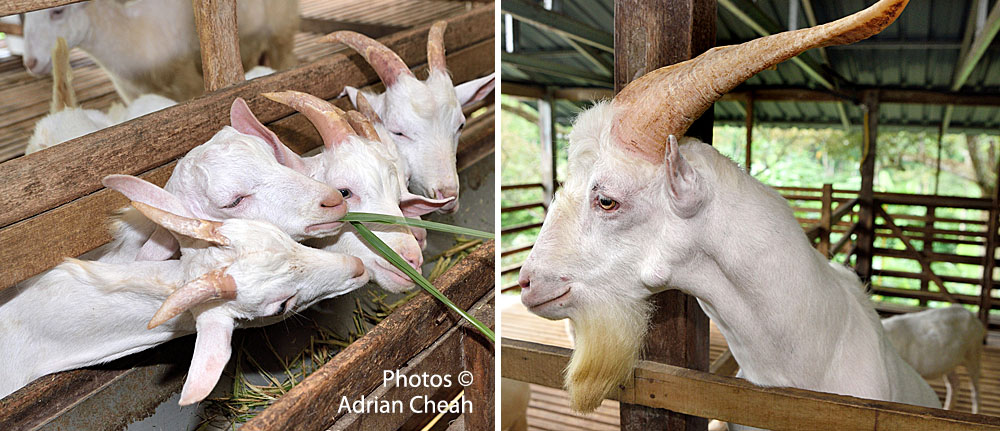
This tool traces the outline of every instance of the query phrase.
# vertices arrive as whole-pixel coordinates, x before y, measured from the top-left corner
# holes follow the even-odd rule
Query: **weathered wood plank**
[[[83,0],[0,0],[0,16],[4,16],[37,10],[55,7],[85,1]]]
[[[343,396],[353,397],[369,393],[381,382],[383,370],[396,368],[429,346],[460,319],[448,311],[429,295],[421,295],[394,312],[365,336],[341,352],[337,358],[324,366],[243,427],[245,431],[288,429],[305,430],[323,430],[339,417],[337,401]],[[454,268],[437,280],[438,288],[460,307],[467,308],[487,294],[491,294],[494,283],[494,241],[488,241],[464,259]]]
[[[879,95],[877,91],[869,91],[864,94],[865,111],[864,116],[864,132],[862,158],[860,167],[861,179],[861,188],[859,192],[859,225],[857,239],[857,255],[855,269],[861,278],[863,282],[868,282],[872,274],[872,264],[875,233],[874,229],[875,219],[875,198],[873,188],[875,172],[876,149],[878,126],[878,117]]]
[[[77,256],[105,243],[110,239],[104,226],[110,212],[128,203],[116,193],[102,189],[93,193],[37,215],[0,229],[0,261],[9,263],[0,274],[0,290],[41,272],[62,261],[65,256]],[[448,53],[450,70],[457,81],[476,78],[493,67],[493,41],[489,39]],[[267,124],[292,150],[301,154],[312,150],[322,143],[313,126],[301,114],[293,114]],[[493,131],[492,115],[472,120],[460,139],[460,164],[470,164],[493,150],[489,140]],[[160,185],[164,184],[174,166],[171,161],[169,171],[159,167],[152,170],[164,176],[152,179]],[[252,107],[258,113],[281,105],[267,101],[261,101]],[[351,107],[345,97],[335,101],[344,109]],[[425,67],[416,68],[418,75]],[[271,88],[285,88],[274,84]],[[82,181],[81,175],[76,175],[77,180]]]
[[[229,106],[235,97],[244,97],[261,120],[266,123],[291,114],[289,108],[265,100],[259,93],[281,89],[292,89],[307,92],[326,99],[336,97],[346,85],[364,86],[377,80],[377,76],[358,55],[348,52],[335,55],[308,65],[246,82],[143,117],[125,124],[103,130],[60,145],[58,150],[42,151],[0,164],[0,226],[6,226],[98,190],[102,176],[110,174],[140,174],[172,160],[205,141],[228,121]],[[445,35],[445,44],[453,51],[493,38],[493,8],[485,5],[449,19],[449,28]],[[422,64],[426,58],[426,40],[428,27],[421,27],[384,38],[382,42],[394,50],[409,64]]]
[[[240,51],[240,43],[237,22],[237,13],[236,0],[192,0],[195,22],[199,38],[203,68],[203,78],[206,92],[214,91],[245,80]]]
[[[474,375],[474,380],[464,388],[464,398],[470,401],[474,411],[465,413],[464,424],[466,430],[493,430],[495,418],[494,402],[496,393],[494,388],[495,374],[495,352],[494,343],[468,325],[462,331],[462,349],[463,368]],[[495,331],[494,307],[491,301],[488,313],[484,313],[482,321]],[[495,291],[488,296],[495,295]]]
[[[634,371],[633,378],[615,398],[621,401],[698,416],[774,430],[831,429],[844,430],[878,430],[903,429],[916,431],[950,429],[977,430],[1000,430],[1000,417],[987,416],[880,401],[791,388],[769,388],[759,387],[743,380],[642,360]],[[568,364],[569,349],[503,338],[501,342],[502,377],[558,388],[562,385],[560,371]]]

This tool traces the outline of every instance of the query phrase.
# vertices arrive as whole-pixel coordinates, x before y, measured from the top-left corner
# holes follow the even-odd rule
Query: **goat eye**
[[[239,205],[246,196],[238,196],[233,202],[228,205],[227,205],[222,208],[228,209],[233,208]]]
[[[55,9],[50,12],[50,16],[53,18],[57,18],[61,16],[64,11],[62,8],[58,8],[60,9]]]
[[[346,199],[347,199],[353,196],[353,195],[350,189],[339,189],[340,193],[341,193],[343,198]]]
[[[599,206],[606,211],[610,211],[614,210],[618,208],[619,204],[618,202],[612,199],[608,198],[604,196],[598,196],[598,202]]]
[[[404,133],[400,132],[390,132],[395,136],[400,137],[404,137],[405,139],[406,135]]]
[[[464,126],[467,124],[464,122],[460,124],[458,128],[458,131],[460,131],[464,129]]]

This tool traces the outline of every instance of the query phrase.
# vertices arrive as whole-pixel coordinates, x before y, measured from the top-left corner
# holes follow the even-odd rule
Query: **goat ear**
[[[106,187],[117,191],[123,194],[131,201],[140,202],[183,217],[194,217],[180,199],[159,187],[142,179],[128,175],[108,175],[102,179],[102,184]]]
[[[160,261],[169,260],[180,248],[179,242],[169,231],[161,226],[157,225],[153,233],[142,246],[136,258],[136,261]]]
[[[677,215],[683,218],[690,218],[697,214],[707,199],[707,194],[702,180],[699,174],[680,152],[677,138],[670,134],[664,157],[665,161],[666,177],[668,200],[671,207]]]
[[[275,134],[258,120],[249,108],[244,99],[238,97],[234,101],[231,108],[230,119],[232,127],[241,133],[257,137],[262,139],[272,148],[275,158],[280,164],[302,173],[306,173],[305,165],[301,157],[285,146]]]
[[[209,395],[218,382],[224,368],[231,356],[231,338],[234,326],[233,318],[223,314],[220,310],[213,308],[196,314],[196,327],[197,331],[195,347],[189,371],[181,393],[179,405],[183,406],[188,405],[201,401]]]
[[[455,197],[450,197],[446,199],[433,199],[403,191],[401,195],[400,204],[400,208],[404,216],[409,217],[419,217],[433,212],[450,203],[456,199]]]
[[[492,92],[495,86],[495,80],[494,73],[490,75],[460,84],[455,87],[456,95],[460,104],[464,107],[465,106],[478,101],[482,99]]]

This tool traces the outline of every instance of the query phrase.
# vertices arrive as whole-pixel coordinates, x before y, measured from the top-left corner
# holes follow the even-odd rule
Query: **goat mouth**
[[[305,228],[305,232],[310,234],[323,233],[331,233],[339,230],[343,226],[343,222],[332,222],[316,224],[310,225]]]
[[[387,266],[381,262],[376,262],[376,264],[383,272],[388,274],[391,279],[395,282],[399,284],[406,285],[413,285],[415,282],[406,275],[404,273],[394,266]]]
[[[564,292],[559,294],[554,297],[548,299],[544,299],[539,302],[533,303],[524,303],[525,306],[531,311],[535,310],[560,300],[567,299],[571,292],[571,288],[567,287]],[[523,295],[522,297],[522,303],[523,301]]]

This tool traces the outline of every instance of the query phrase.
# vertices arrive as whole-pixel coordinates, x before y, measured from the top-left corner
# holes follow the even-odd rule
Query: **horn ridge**
[[[345,141],[347,137],[356,133],[349,123],[344,118],[345,112],[328,101],[307,93],[292,90],[288,91],[261,93],[264,97],[292,108],[304,115],[320,134],[326,148],[331,148]]]
[[[381,43],[367,36],[351,31],[336,31],[320,39],[321,42],[341,42],[358,52],[372,67],[387,87],[392,86],[400,75],[407,74],[413,77],[413,74],[399,56],[393,51]]]
[[[427,55],[430,73],[437,72],[447,72],[444,42],[444,34],[447,27],[447,21],[442,20],[434,23],[429,30],[427,46]]]
[[[207,273],[187,283],[173,292],[163,303],[148,323],[147,329],[152,329],[195,306],[211,300],[221,299],[226,300],[236,299],[237,288],[234,278],[226,273],[228,266]]]
[[[742,44],[714,48],[692,59],[652,71],[629,84],[614,98],[615,118],[612,135],[620,145],[653,162],[661,162],[668,135],[684,136],[690,125],[720,97],[759,72],[812,48],[853,43],[875,35],[896,20],[909,0],[882,0],[869,8],[832,22],[814,27],[780,33],[752,40]]]

